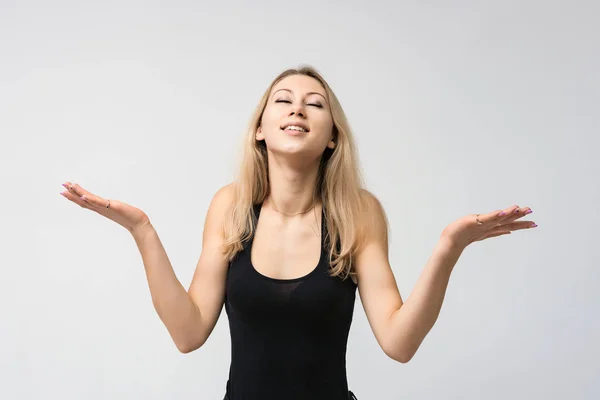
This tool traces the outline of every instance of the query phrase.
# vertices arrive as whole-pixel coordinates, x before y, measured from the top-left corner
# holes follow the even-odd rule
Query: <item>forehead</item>
[[[313,78],[308,76],[302,75],[292,75],[283,79],[273,86],[271,93],[275,93],[277,91],[281,89],[288,89],[292,91],[297,94],[300,94],[308,92],[314,92],[319,93],[325,96],[325,91],[320,82]]]

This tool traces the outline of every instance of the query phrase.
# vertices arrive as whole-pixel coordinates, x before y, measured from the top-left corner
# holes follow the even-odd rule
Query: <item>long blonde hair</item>
[[[363,181],[358,164],[355,142],[348,121],[336,96],[321,74],[311,66],[303,66],[296,69],[287,69],[276,77],[264,93],[250,121],[243,145],[241,162],[238,177],[235,183],[235,198],[225,217],[225,254],[229,262],[233,259],[253,233],[255,222],[254,205],[262,203],[269,193],[267,149],[264,141],[257,141],[255,135],[259,126],[272,88],[285,77],[298,74],[315,78],[325,90],[333,121],[333,139],[336,145],[334,150],[326,148],[321,159],[317,183],[315,187],[315,198],[321,200],[325,213],[325,219],[328,235],[330,271],[332,276],[340,276],[344,279],[349,276],[354,276],[353,266],[353,256],[361,241],[361,230],[359,218],[364,209]]]

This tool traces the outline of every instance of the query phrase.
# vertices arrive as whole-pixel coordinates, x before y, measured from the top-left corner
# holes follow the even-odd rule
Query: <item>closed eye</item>
[[[279,103],[286,103],[291,104],[292,102],[288,100],[279,99],[274,102]],[[308,103],[308,105],[314,106],[319,108],[323,108],[323,106],[321,104],[317,103]]]

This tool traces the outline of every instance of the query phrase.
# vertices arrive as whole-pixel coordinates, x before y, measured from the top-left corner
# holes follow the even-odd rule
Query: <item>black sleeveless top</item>
[[[230,264],[227,275],[225,305],[230,327],[231,343],[231,360],[226,399],[235,400],[348,400],[349,394],[346,373],[346,352],[348,335],[352,320],[355,300],[356,286],[350,277],[344,280],[329,275],[327,230],[323,210],[321,236],[321,256],[316,268],[305,276],[294,279],[276,279],[264,276],[253,267],[250,257],[254,234]],[[259,204],[254,207],[257,222],[263,205]]]

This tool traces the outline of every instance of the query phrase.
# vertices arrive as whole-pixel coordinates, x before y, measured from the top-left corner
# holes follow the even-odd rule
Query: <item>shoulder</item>
[[[360,188],[360,195],[361,201],[365,211],[376,214],[384,212],[383,207],[380,201],[373,193],[366,189]]]
[[[203,235],[206,243],[215,243],[215,246],[220,246],[227,236],[227,229],[226,228],[228,219],[227,216],[232,206],[235,202],[236,194],[236,189],[235,184],[231,183],[218,189],[214,194],[211,200],[205,217],[204,226],[204,231]]]
[[[222,201],[227,200],[231,200],[235,197],[236,193],[236,186],[235,182],[232,182],[218,189],[214,195],[213,199],[216,199]]]
[[[220,225],[224,219],[225,215],[231,206],[234,202],[236,197],[236,187],[234,183],[230,183],[218,189],[214,194],[211,200],[208,210],[207,215],[207,219],[213,222],[218,222]]]
[[[211,208],[226,209],[232,204],[236,197],[236,185],[232,182],[220,188],[215,192],[211,201]]]
[[[360,189],[361,206],[361,210],[359,219],[361,223],[365,228],[370,226],[376,229],[381,228],[383,226],[387,227],[387,217],[383,206],[380,200],[371,192],[365,189]]]
[[[361,208],[358,219],[358,224],[360,243],[364,245],[374,241],[387,243],[388,239],[388,221],[386,213],[380,200],[372,193],[365,189],[361,189],[360,192],[361,204]]]

